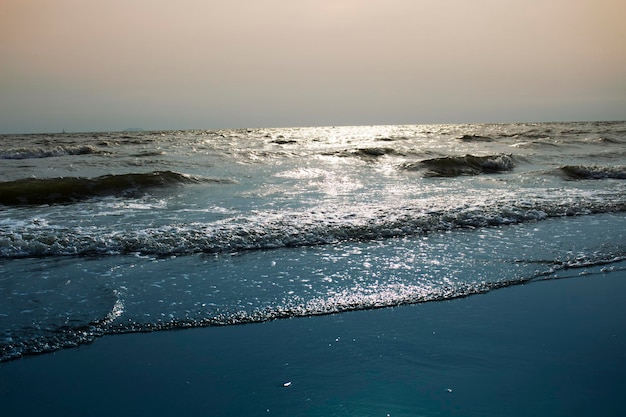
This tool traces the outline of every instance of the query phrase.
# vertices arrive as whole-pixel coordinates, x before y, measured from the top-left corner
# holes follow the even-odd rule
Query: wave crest
[[[35,159],[65,156],[94,154],[101,153],[96,148],[87,145],[77,146],[63,146],[63,145],[47,149],[43,148],[17,148],[0,151],[0,159],[11,159],[15,160],[30,159]]]
[[[626,166],[603,167],[599,166],[585,166],[578,165],[574,166],[564,166],[559,169],[566,178],[575,180],[590,179],[626,179]]]
[[[223,253],[273,249],[287,247],[305,247],[352,241],[363,241],[417,235],[459,229],[488,227],[514,224],[556,217],[626,211],[626,205],[622,198],[607,196],[595,198],[570,196],[567,201],[557,198],[533,202],[501,200],[492,204],[429,209],[411,206],[385,209],[375,208],[356,217],[352,211],[335,211],[321,210],[315,213],[308,212],[270,213],[260,216],[237,217],[210,223],[194,223],[133,230],[102,231],[95,228],[73,229],[35,223],[0,227],[0,258],[44,257],[49,256],[97,256],[135,253],[143,255],[158,256],[188,255],[198,253]]]
[[[7,206],[37,205],[50,204],[67,204],[94,197],[115,196],[132,196],[150,189],[185,184],[205,182],[222,182],[227,180],[212,180],[195,177],[170,171],[157,171],[146,173],[136,173],[100,176],[95,178],[50,178],[44,179],[30,178],[0,183],[0,204]]]
[[[494,139],[490,137],[473,134],[465,134],[457,139],[463,142],[492,142]]]
[[[514,168],[516,164],[513,156],[504,154],[481,156],[468,155],[462,156],[451,156],[429,159],[418,162],[403,165],[402,169],[412,171],[425,170],[425,176],[434,177],[453,177],[465,175],[475,175],[510,171]]]

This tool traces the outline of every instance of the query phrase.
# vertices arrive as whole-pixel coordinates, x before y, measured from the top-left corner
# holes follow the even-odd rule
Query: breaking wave
[[[574,166],[564,166],[559,169],[566,178],[575,180],[592,179],[626,179],[626,167],[624,166],[607,167],[595,166],[583,166],[578,165]]]
[[[7,335],[0,339],[0,362],[16,359],[20,357],[50,352],[60,349],[74,347],[92,342],[107,333],[107,328],[123,313],[124,307],[116,291],[109,291],[108,295],[91,301],[92,308],[97,311],[101,306],[92,306],[96,300],[100,303],[109,303],[108,312],[104,313],[102,317],[93,319],[78,319],[74,316],[69,323],[67,317],[49,317],[38,323],[37,330],[33,335],[31,326],[24,323],[13,323],[14,329],[6,331]]]
[[[545,263],[547,268],[543,271],[537,271],[533,274],[492,281],[449,282],[435,285],[417,282],[393,282],[367,287],[355,287],[340,289],[323,296],[309,297],[294,295],[284,299],[278,299],[266,306],[248,308],[220,309],[206,309],[197,315],[190,311],[182,317],[152,319],[126,318],[124,304],[117,291],[112,291],[113,299],[105,297],[109,304],[109,312],[99,318],[71,325],[67,324],[44,323],[39,325],[34,336],[30,326],[20,323],[0,341],[0,363],[25,356],[45,353],[90,343],[105,335],[163,331],[201,327],[249,324],[291,318],[327,315],[359,310],[370,310],[412,304],[450,300],[485,293],[502,288],[544,280],[568,278],[567,274],[555,275],[556,270],[598,268],[601,273],[613,271],[616,267],[598,267],[626,261],[626,253],[616,253],[558,261],[516,261],[520,263]]]
[[[473,135],[467,134],[466,134],[462,136],[457,139],[464,142],[491,142],[495,139],[493,139],[491,137],[472,134]]]
[[[625,270],[626,256],[623,233],[626,209],[623,156],[624,123],[614,124],[555,124],[254,129],[95,134],[2,136],[0,194],[0,362],[87,343],[109,334],[236,324],[327,314],[457,298],[532,281]],[[209,184],[234,182],[203,177],[236,178],[237,186],[214,187]]]
[[[136,173],[113,175],[107,175],[94,178],[69,178],[23,179],[0,183],[0,204],[7,206],[39,205],[50,204],[67,204],[94,197],[115,196],[132,196],[150,189],[185,184],[208,182],[227,182],[227,180],[206,179],[169,171],[156,171],[148,173]]]
[[[101,152],[92,146],[84,145],[82,146],[57,146],[49,149],[41,148],[20,148],[4,150],[0,151],[0,159],[12,159],[16,160],[29,159],[34,159],[65,156],[76,155],[96,154]]]
[[[477,156],[467,154],[464,156],[450,156],[425,160],[415,163],[403,164],[402,169],[412,171],[425,170],[425,176],[436,177],[453,177],[465,175],[475,175],[511,171],[515,165],[515,161],[512,155],[499,155]]]
[[[425,234],[434,232],[515,224],[557,217],[626,211],[626,203],[618,196],[578,197],[570,196],[566,199],[538,199],[533,201],[507,201],[503,199],[482,205],[465,205],[443,209],[425,209],[419,206],[394,208],[370,207],[369,211],[361,211],[357,216],[352,210],[324,209],[313,212],[269,212],[262,215],[252,215],[230,218],[211,223],[178,224],[134,230],[103,231],[96,227],[74,228],[54,226],[36,222],[12,225],[0,225],[0,258],[44,257],[49,256],[94,256],[128,254],[159,256],[188,255],[198,253],[224,253],[292,247],[314,246],[353,241],[364,241]]]

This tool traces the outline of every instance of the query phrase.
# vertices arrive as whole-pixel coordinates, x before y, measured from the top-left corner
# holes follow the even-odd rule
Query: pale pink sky
[[[129,128],[170,129],[236,127],[529,121],[626,120],[626,0],[174,0],[0,0],[0,133],[113,130]]]

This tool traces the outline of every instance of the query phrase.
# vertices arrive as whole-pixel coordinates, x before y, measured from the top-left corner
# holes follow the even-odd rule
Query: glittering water
[[[3,136],[0,148],[0,354],[3,360],[87,342],[104,334],[263,321],[279,318],[324,314],[454,298],[548,277],[558,269],[608,268],[625,257],[626,155],[626,123],[556,123],[540,124],[343,127]]]

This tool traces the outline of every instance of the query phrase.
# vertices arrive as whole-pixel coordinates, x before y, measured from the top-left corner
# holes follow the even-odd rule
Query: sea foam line
[[[416,235],[457,229],[490,227],[542,220],[555,217],[626,211],[626,203],[621,196],[610,195],[596,196],[571,196],[566,200],[561,198],[518,201],[499,201],[445,208],[416,206],[359,208],[357,213],[349,207],[339,210],[335,208],[304,212],[270,212],[238,216],[213,222],[170,225],[154,228],[103,230],[97,227],[63,227],[46,223],[34,223],[0,224],[0,258],[60,256],[93,256],[131,254],[158,256],[187,255],[197,253],[220,253],[293,247],[312,246],[351,241],[364,241]]]

